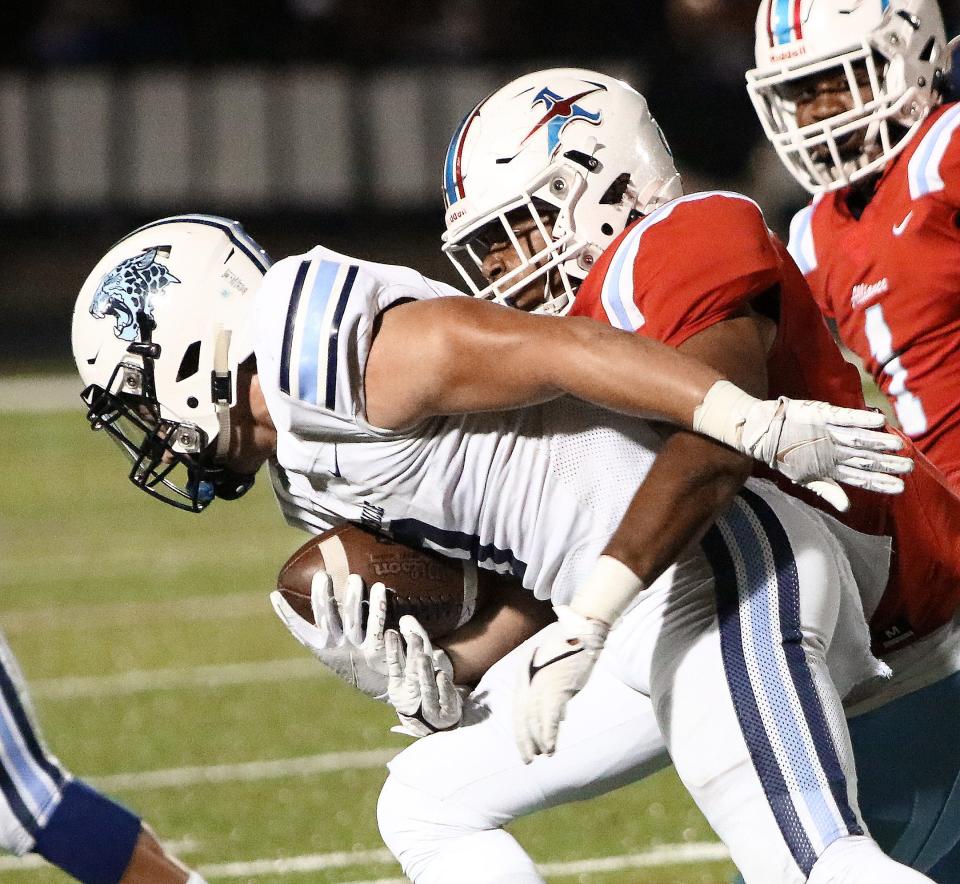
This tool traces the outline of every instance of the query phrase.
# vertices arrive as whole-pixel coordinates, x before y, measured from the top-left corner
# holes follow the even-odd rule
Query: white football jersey
[[[257,302],[256,354],[261,385],[278,432],[278,450],[270,471],[280,507],[289,522],[315,533],[350,520],[387,533],[399,541],[477,561],[480,566],[516,576],[540,598],[564,604],[601,551],[653,461],[662,438],[650,423],[617,415],[570,398],[516,411],[433,418],[408,431],[387,431],[365,421],[363,378],[376,316],[397,301],[463,295],[412,270],[357,260],[318,246],[305,255],[282,259],[267,272]]]

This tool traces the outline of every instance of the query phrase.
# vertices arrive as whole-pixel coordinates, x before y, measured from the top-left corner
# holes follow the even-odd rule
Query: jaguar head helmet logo
[[[98,286],[91,303],[90,312],[96,318],[112,318],[115,324],[114,333],[120,339],[126,341],[139,340],[141,333],[139,313],[153,319],[154,300],[168,285],[182,282],[157,260],[158,255],[169,255],[169,247],[157,246],[146,249],[139,255],[126,259],[106,274]]]

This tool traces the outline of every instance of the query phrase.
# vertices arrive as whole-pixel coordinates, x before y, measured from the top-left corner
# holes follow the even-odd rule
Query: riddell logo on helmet
[[[461,218],[466,215],[466,211],[461,208],[453,211],[449,213],[447,220],[448,223],[453,223]]]
[[[806,54],[805,48],[802,44],[790,46],[779,50],[771,50],[769,58],[769,62],[776,62],[794,58],[800,57]]]

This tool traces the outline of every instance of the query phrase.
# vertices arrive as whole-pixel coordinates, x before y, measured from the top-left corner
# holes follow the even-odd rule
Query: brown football
[[[279,572],[277,588],[296,612],[310,622],[314,622],[310,601],[311,582],[315,573],[322,568],[331,575],[334,595],[338,602],[343,600],[347,575],[359,574],[368,588],[377,582],[383,582],[387,589],[387,628],[396,628],[400,617],[406,614],[414,615],[432,638],[442,637],[468,621],[485,598],[485,593],[479,590],[476,565],[407,547],[352,525],[345,525],[313,537],[292,554]]]

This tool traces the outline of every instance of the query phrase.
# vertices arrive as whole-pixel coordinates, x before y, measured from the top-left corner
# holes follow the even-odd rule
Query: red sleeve
[[[639,332],[676,347],[704,329],[740,313],[744,305],[779,281],[781,268],[779,257],[758,206],[746,197],[714,193],[694,196],[672,204],[671,210],[653,214],[634,228],[637,245],[632,267],[634,301],[644,320]],[[630,235],[621,240],[618,250],[632,250]],[[614,256],[609,272],[615,276],[618,256]]]

